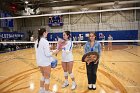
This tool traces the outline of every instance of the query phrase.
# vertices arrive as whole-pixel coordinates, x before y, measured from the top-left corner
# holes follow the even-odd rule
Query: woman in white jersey
[[[72,72],[73,64],[74,63],[73,58],[72,50],[73,44],[71,40],[70,39],[70,31],[64,31],[63,34],[63,39],[65,40],[66,44],[67,45],[63,46],[62,51],[62,68],[63,66],[65,80],[63,86],[62,84],[62,88],[64,88],[68,86],[69,85],[68,78],[68,74],[69,74],[72,80],[72,87],[71,88],[72,90],[76,88],[77,85],[76,85],[74,76]]]
[[[35,43],[36,57],[38,67],[39,67],[42,74],[42,76],[40,80],[40,88],[39,93],[50,93],[49,88],[50,79],[51,67],[51,60],[52,52],[50,52],[50,50],[49,43],[46,39],[48,33],[45,28],[42,28],[38,30],[38,39]],[[45,91],[44,89],[45,87]],[[57,51],[56,52],[57,54]]]

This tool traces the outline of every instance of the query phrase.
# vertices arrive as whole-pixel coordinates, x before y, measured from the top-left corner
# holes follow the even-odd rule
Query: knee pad
[[[68,72],[64,72],[64,75],[65,77],[68,76]]]
[[[49,84],[50,83],[50,79],[45,79],[45,84]]]
[[[43,75],[40,79],[41,81],[45,81],[45,77]]]
[[[74,78],[74,74],[72,73],[70,73],[70,77],[73,78]]]

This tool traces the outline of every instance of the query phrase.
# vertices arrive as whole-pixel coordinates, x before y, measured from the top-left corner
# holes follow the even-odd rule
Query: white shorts
[[[69,53],[64,52],[63,54],[62,52],[62,62],[69,62],[73,61],[73,56],[71,52]]]
[[[47,60],[43,60],[41,59],[37,60],[37,65],[40,66],[47,66],[51,65],[51,58],[48,58],[48,60],[46,59]]]
[[[52,64],[49,62],[37,62],[37,65],[40,66],[50,66]]]

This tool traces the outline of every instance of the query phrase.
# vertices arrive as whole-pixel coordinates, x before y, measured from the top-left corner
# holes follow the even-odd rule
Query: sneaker
[[[55,93],[51,91],[50,91],[46,91],[43,93]]]
[[[71,89],[74,90],[77,86],[75,82],[72,82],[72,86]]]
[[[44,89],[40,89],[39,92],[40,93],[45,93],[45,90]]]
[[[93,86],[92,88],[92,84],[89,84],[88,87],[89,90],[92,90]]]
[[[68,86],[70,84],[66,81],[65,81],[62,86],[62,88],[64,88]]]
[[[96,90],[96,85],[94,83],[92,86],[93,90]]]

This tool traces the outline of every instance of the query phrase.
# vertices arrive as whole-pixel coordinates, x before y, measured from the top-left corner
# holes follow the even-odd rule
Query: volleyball
[[[57,63],[58,63],[57,59],[53,57],[51,57],[51,68],[56,68],[57,67]]]

